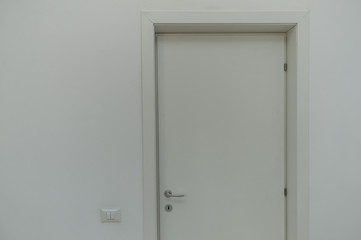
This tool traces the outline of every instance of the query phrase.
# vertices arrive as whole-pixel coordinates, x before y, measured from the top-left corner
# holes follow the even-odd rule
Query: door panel
[[[283,70],[285,59],[285,34],[174,34],[174,35],[157,35],[158,123],[159,196],[160,240],[217,240],[222,239],[233,240],[285,240],[285,198],[283,194],[285,183],[285,74]],[[185,198],[165,198],[164,191],[169,189],[176,193],[185,193]],[[168,213],[165,209],[166,204],[171,204],[174,209]]]

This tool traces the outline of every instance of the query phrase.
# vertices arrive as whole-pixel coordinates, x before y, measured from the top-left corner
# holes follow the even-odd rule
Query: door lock
[[[165,204],[165,211],[167,212],[171,212],[173,210],[173,206],[171,204],[167,204],[166,206]]]

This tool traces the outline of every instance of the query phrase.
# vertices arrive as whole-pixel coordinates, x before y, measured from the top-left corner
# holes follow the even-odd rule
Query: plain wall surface
[[[311,8],[310,43],[310,172],[310,228],[311,240],[338,240],[342,239],[353,240],[361,240],[361,209],[360,205],[361,201],[361,76],[360,72],[361,60],[361,1],[357,0],[335,1],[317,0],[312,2]]]
[[[361,107],[361,78],[359,69],[361,52],[361,2],[357,0],[336,1],[322,0],[303,1],[299,0],[168,0],[89,0],[58,0],[50,1],[0,0],[0,240],[30,240],[61,239],[78,240],[113,239],[142,240],[142,197],[140,39],[140,10],[299,10],[310,9],[311,16],[310,33],[310,174],[310,240],[361,240],[361,209],[358,205],[361,201]],[[122,208],[122,222],[118,224],[100,224],[99,208]]]

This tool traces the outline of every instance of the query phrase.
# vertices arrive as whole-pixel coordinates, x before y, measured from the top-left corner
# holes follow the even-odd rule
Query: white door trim
[[[158,199],[157,161],[156,78],[155,33],[186,32],[287,32],[287,61],[288,65],[287,78],[287,186],[288,190],[287,203],[287,240],[308,240],[309,224],[309,122],[308,90],[309,82],[309,49],[308,45],[309,19],[307,11],[259,12],[212,12],[206,11],[196,12],[192,11],[186,12],[179,12],[167,11],[159,12],[143,11],[142,16],[142,77],[143,157],[143,186],[144,240],[158,240],[159,225],[158,220]]]

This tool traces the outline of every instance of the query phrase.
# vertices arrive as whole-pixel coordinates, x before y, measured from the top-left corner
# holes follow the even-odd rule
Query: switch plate
[[[121,213],[120,209],[101,209],[100,212],[101,222],[105,223],[116,222],[120,222],[121,220]]]

